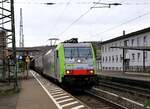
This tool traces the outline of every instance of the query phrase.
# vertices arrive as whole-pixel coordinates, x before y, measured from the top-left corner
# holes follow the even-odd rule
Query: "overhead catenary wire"
[[[64,31],[59,34],[58,35],[58,36],[64,33],[73,25],[77,22],[88,13],[88,12],[92,9],[88,10],[84,13],[81,15],[75,20],[66,28],[65,29]]]
[[[62,32],[58,34],[58,36],[64,33],[73,25],[77,22],[88,13],[93,9],[91,8],[90,7],[87,11],[82,14],[76,19],[68,26],[66,26],[68,27],[63,30],[65,31],[62,31]],[[93,7],[97,5],[95,4],[94,4]],[[97,1],[100,2],[102,0]]]
[[[140,3],[136,2],[136,3],[124,2],[124,5],[136,5],[136,6],[140,5],[138,6],[143,5],[150,5],[150,2],[144,2]]]
[[[18,1],[13,3],[17,4],[21,4],[32,5],[53,5],[51,4],[60,5],[66,5],[67,6],[69,4],[84,5],[92,3],[90,2],[77,2],[69,3],[69,1],[72,1],[70,0],[67,2],[41,2],[29,1],[31,2],[27,1],[23,2],[18,2]],[[10,3],[10,1],[9,1],[5,3]],[[7,1],[8,0],[6,0],[6,1]],[[1,3],[1,2],[0,1],[0,3]]]
[[[105,31],[99,33],[97,34],[101,34],[112,30],[126,24],[138,19],[145,16],[150,14],[150,12],[146,12],[148,13],[145,13],[141,15],[131,19],[127,20],[127,21],[115,26],[105,30]],[[90,7],[90,9],[86,11],[86,12],[81,15],[68,26],[64,31],[57,35],[62,35],[64,33],[69,29],[70,29],[71,25],[72,26],[77,22],[88,13],[91,9]],[[125,3],[123,4],[128,4],[129,6],[129,3]],[[139,3],[135,3],[136,5]],[[96,5],[96,4],[95,3],[95,5]],[[94,7],[94,6],[93,5],[93,7]]]
[[[136,20],[145,16],[150,15],[150,11],[148,12],[147,12],[143,14],[128,20],[122,23],[107,29],[101,32],[96,34],[97,35],[102,34],[106,32],[111,31],[117,28],[118,28],[123,25],[127,24]],[[94,34],[94,36],[95,36],[95,35]]]
[[[13,2],[16,4],[22,4],[35,5],[53,5],[57,3],[51,2],[42,2],[44,3],[38,2]],[[9,1],[5,3],[11,3]]]
[[[106,32],[111,31],[115,29],[120,27],[121,26],[131,22],[145,16],[150,14],[150,12],[146,12],[148,13],[145,13],[141,15],[128,20],[124,22],[112,27],[105,30],[101,32],[96,34],[96,35],[105,33]],[[127,2],[124,1],[124,0],[120,2],[122,5],[130,5],[128,6],[133,5],[140,5],[138,6],[143,5],[149,5],[150,3],[150,2],[134,3],[136,2],[133,3]],[[112,11],[112,10],[111,9],[111,11]],[[109,12],[110,12],[110,11],[109,10]],[[94,36],[95,36],[95,35],[94,34]]]
[[[16,1],[13,3],[20,4],[35,4],[39,5],[37,4],[41,5],[42,4],[49,5],[53,4],[58,5],[68,5],[68,3],[71,4],[82,5],[89,4],[93,3],[91,1],[87,2],[75,2],[69,3],[69,1],[72,1],[70,0],[67,2],[42,2],[32,1],[28,1],[20,2]],[[148,2],[143,2],[143,0],[141,4],[141,2],[137,2],[131,3],[132,2],[127,2],[121,1],[124,2],[123,5],[149,5],[150,4],[149,0]],[[2,1],[0,1],[0,3],[4,1],[8,1],[7,2],[7,3],[11,2],[8,0],[4,0]],[[106,3],[99,3],[102,4],[108,4]],[[99,2],[94,2],[97,3]]]
[[[80,15],[77,19],[74,19],[76,20],[72,22],[66,29],[67,30],[65,30],[59,34],[63,34],[65,32],[73,25],[77,22],[88,13],[90,13],[88,12],[92,9],[90,9],[88,10],[84,13]],[[132,5],[131,3],[130,3],[125,3],[123,4]],[[64,2],[65,6],[66,5],[69,4]],[[123,25],[122,22],[121,24]],[[135,4],[137,4],[136,2]],[[63,2],[62,1],[62,3],[63,3]],[[43,4],[43,3],[42,2],[42,4]],[[57,4],[57,3],[56,2],[56,4]],[[80,4],[80,3],[79,2],[79,4]],[[134,3],[133,4],[134,6]],[[131,22],[131,21],[130,20],[130,22]],[[120,27],[120,24],[119,25]],[[116,26],[115,25],[115,27],[116,27]],[[113,28],[113,27],[112,26],[112,28]]]
[[[56,21],[55,22],[53,27],[55,28],[53,29],[57,29],[56,26],[57,28],[57,23],[59,22],[56,22],[60,19],[67,8],[70,4],[71,2],[71,0],[68,0],[67,3],[61,13],[58,17]]]

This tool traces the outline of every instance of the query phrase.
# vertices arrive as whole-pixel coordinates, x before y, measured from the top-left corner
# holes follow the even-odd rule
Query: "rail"
[[[149,109],[149,107],[146,107],[142,104],[137,102],[121,96],[113,93],[111,92],[96,88],[94,88],[85,92],[88,93],[99,98],[104,100],[110,103],[112,103],[112,105],[114,105],[118,106],[119,109]]]
[[[100,86],[108,87],[114,89],[115,89],[126,92],[138,95],[143,97],[150,98],[150,90],[145,88],[141,88],[136,86],[132,86],[125,84],[121,84],[119,83],[106,81],[100,80],[99,83]]]
[[[120,104],[113,101],[105,97],[98,94],[100,91],[102,92],[102,90],[99,90],[97,92],[97,88],[96,91],[94,87],[93,89],[89,90],[86,90],[85,92],[100,99],[103,100],[114,107],[116,107],[118,109],[129,109],[127,107],[120,105]],[[106,94],[108,94],[107,92]]]

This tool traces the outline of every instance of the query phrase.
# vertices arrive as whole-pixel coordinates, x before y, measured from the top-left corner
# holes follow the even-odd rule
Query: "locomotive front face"
[[[64,46],[64,50],[65,62],[65,75],[93,75],[95,73],[94,70],[93,54],[91,45],[89,44],[70,44],[72,45],[68,45]]]

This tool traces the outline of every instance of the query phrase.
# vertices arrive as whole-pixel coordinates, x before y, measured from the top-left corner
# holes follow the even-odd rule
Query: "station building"
[[[106,41],[102,42],[101,51],[101,61],[102,59],[101,66],[103,71],[129,71],[140,72],[144,71],[145,72],[149,72],[150,70],[150,27],[148,28],[147,28],[137,31],[127,34],[124,33],[123,35]]]

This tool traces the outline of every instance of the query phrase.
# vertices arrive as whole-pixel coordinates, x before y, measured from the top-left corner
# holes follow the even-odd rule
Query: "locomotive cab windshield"
[[[73,47],[66,47],[65,50],[65,58],[72,58],[70,59],[75,58],[83,58],[87,59],[88,58],[92,58],[92,51],[90,47],[75,47],[77,48]]]

